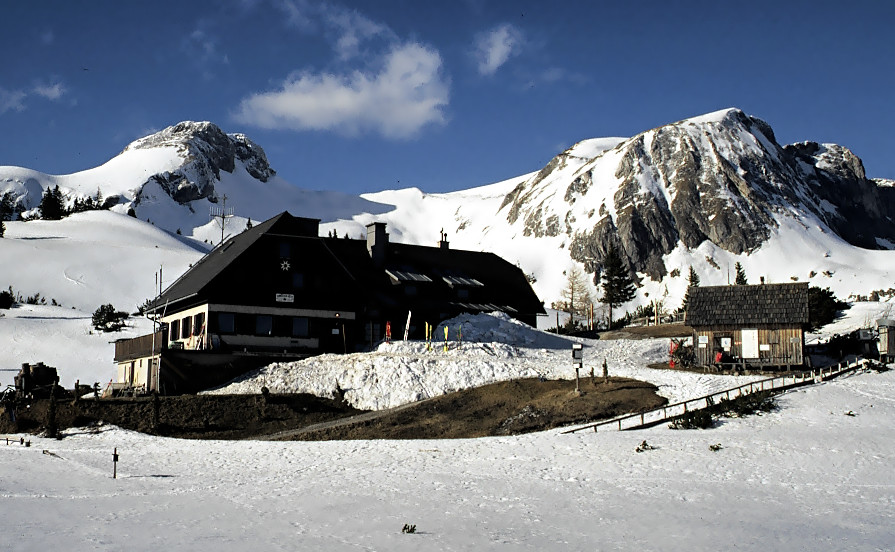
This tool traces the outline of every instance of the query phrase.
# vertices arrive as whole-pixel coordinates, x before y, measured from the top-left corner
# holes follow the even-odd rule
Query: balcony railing
[[[153,334],[149,334],[130,339],[119,340],[115,342],[115,355],[114,360],[118,362],[140,358],[150,357],[154,354],[158,354],[163,349],[163,333],[160,331]]]

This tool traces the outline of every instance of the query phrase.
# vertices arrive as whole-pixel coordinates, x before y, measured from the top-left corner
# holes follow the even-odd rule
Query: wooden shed
[[[690,288],[685,324],[693,329],[694,352],[697,364],[705,366],[720,364],[739,365],[745,368],[791,367],[804,365],[804,331],[808,323],[808,283],[696,287]]]
[[[879,319],[877,322],[879,337],[878,349],[881,361],[888,362],[895,357],[895,320],[889,319]]]

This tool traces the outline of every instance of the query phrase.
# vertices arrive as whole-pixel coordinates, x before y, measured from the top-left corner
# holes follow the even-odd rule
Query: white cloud
[[[388,26],[374,21],[355,10],[325,2],[319,3],[312,3],[305,0],[279,0],[276,5],[285,16],[286,25],[308,34],[322,32],[330,42],[339,60],[344,61],[357,56],[362,50],[363,43],[377,37],[384,38],[391,42],[397,41],[397,37]]]
[[[50,85],[38,85],[34,87],[33,92],[40,96],[53,101],[57,100],[65,94],[67,90],[63,84],[57,82]]]
[[[0,115],[8,111],[21,111],[25,109],[23,101],[27,94],[20,90],[7,90],[4,88],[0,87]]]
[[[357,70],[341,74],[304,72],[288,78],[279,90],[251,95],[243,100],[234,116],[238,121],[264,128],[302,130],[328,130],[350,135],[371,132],[379,133],[390,138],[408,138],[428,124],[443,124],[445,120],[443,109],[449,102],[449,83],[442,73],[442,61],[438,52],[418,44],[407,43],[395,46],[383,56],[378,70],[365,72]]]
[[[478,70],[481,75],[493,75],[512,56],[518,54],[523,42],[523,36],[520,30],[510,24],[503,24],[491,30],[476,37],[473,55],[478,63]]]
[[[378,36],[382,36],[394,38],[392,31],[386,26],[375,22],[357,12],[338,7],[327,7],[324,12],[324,18],[329,27],[334,28],[338,36],[333,47],[341,60],[348,60],[358,55],[362,42]]]
[[[314,7],[305,0],[279,0],[275,5],[286,15],[286,24],[306,32],[313,30],[315,26],[314,21]]]

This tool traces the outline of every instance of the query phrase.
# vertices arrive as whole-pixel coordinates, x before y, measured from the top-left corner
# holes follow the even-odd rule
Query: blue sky
[[[656,126],[728,107],[738,107],[771,123],[781,144],[807,140],[841,143],[863,159],[869,177],[895,178],[891,130],[895,127],[895,42],[892,38],[895,2],[853,0],[848,2],[598,1],[535,2],[388,0],[337,3],[306,0],[136,1],[5,1],[0,8],[4,25],[0,55],[0,165],[23,166],[53,174],[67,174],[102,164],[135,139],[183,120],[211,120],[228,132],[243,132],[263,147],[279,175],[302,188],[340,190],[353,193],[414,186],[433,193],[486,184],[539,169],[558,152],[583,138],[629,136]]]

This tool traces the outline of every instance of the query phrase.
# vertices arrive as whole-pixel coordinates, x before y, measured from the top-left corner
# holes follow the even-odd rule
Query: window
[[[292,337],[307,337],[309,334],[309,322],[308,318],[302,317],[294,317],[292,320]]]
[[[180,329],[179,320],[175,320],[169,323],[169,341],[176,341],[180,336]]]
[[[272,334],[273,318],[269,315],[256,315],[255,334],[258,335],[263,335],[268,336]]]
[[[191,317],[186,317],[181,320],[181,338],[186,339],[190,337],[192,328],[191,323]]]
[[[287,259],[291,257],[291,248],[289,242],[279,242],[279,256],[282,258]]]
[[[469,296],[469,290],[465,288],[458,288],[457,291],[457,297],[461,299],[467,299]]]
[[[405,295],[409,296],[413,296],[417,295],[417,290],[416,286],[410,285],[408,285],[404,287],[404,291]]]
[[[199,335],[203,333],[205,322],[205,313],[199,313],[194,316],[193,333],[195,335]]]
[[[304,287],[304,275],[301,273],[293,273],[292,278],[292,285],[294,289],[300,289]]]
[[[217,313],[217,332],[224,334],[230,334],[235,333],[235,315],[232,313]]]

